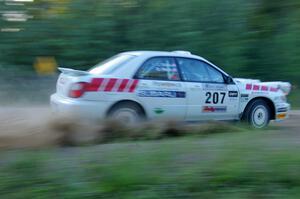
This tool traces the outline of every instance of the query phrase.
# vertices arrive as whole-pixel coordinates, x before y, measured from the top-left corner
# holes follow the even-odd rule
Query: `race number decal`
[[[207,97],[205,103],[208,104],[218,104],[220,102],[221,105],[222,103],[223,105],[226,94],[225,92],[208,92],[207,91],[206,96]]]

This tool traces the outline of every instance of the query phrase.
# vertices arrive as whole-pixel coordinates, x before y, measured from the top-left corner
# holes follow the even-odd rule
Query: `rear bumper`
[[[281,104],[276,104],[276,110],[275,117],[275,121],[281,121],[288,118],[289,116],[290,108],[290,104],[286,103],[279,103]]]
[[[53,112],[59,115],[62,115],[69,116],[82,119],[93,120],[97,120],[104,119],[110,103],[105,101],[90,101],[77,99],[73,99],[64,97],[57,94],[53,94],[50,98],[51,107]]]

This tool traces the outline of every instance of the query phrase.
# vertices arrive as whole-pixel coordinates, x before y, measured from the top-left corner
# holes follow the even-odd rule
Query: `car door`
[[[225,120],[236,119],[238,115],[238,111],[239,95],[238,87],[234,84],[229,84],[224,81],[224,74],[217,69],[213,66],[201,60],[185,58],[176,58],[183,80],[185,84],[187,95],[187,111],[186,120]]]
[[[135,76],[135,78],[139,79],[139,84],[137,92],[137,96],[139,101],[143,104],[147,111],[148,117],[153,118],[169,118],[181,120],[185,119],[186,111],[186,91],[180,77],[176,63],[175,58],[171,57],[153,57],[144,62],[140,68]]]

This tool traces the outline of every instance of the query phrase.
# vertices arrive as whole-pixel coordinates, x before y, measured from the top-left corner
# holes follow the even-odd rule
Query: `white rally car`
[[[145,119],[172,119],[188,121],[213,120],[244,120],[254,127],[259,128],[267,126],[270,120],[281,120],[287,118],[290,107],[286,98],[292,86],[286,82],[260,82],[259,80],[231,78],[227,73],[205,59],[185,51],[164,52],[154,51],[133,51],[121,53],[95,66],[87,71],[82,71],[64,68],[60,68],[61,73],[57,82],[57,92],[51,96],[51,107],[57,112],[70,114],[93,120],[112,118],[124,122],[133,123]]]

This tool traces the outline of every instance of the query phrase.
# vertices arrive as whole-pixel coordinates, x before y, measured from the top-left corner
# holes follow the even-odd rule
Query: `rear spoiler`
[[[87,75],[90,73],[86,71],[72,69],[68,68],[65,68],[59,67],[58,70],[65,74],[68,74],[78,76]]]

